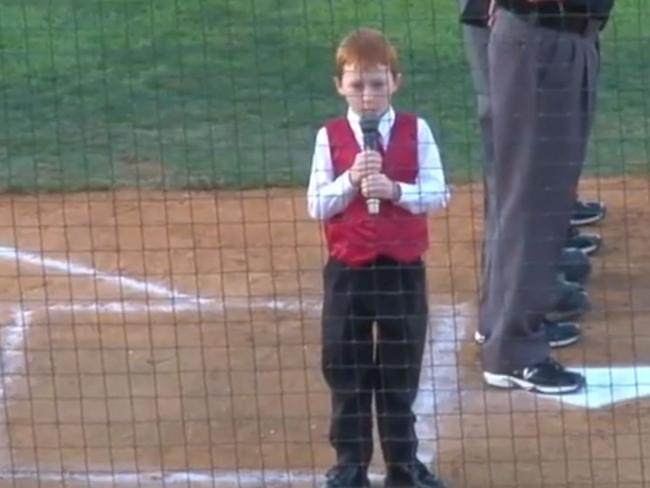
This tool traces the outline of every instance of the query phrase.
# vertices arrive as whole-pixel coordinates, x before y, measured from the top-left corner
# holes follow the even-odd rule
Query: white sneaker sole
[[[570,223],[573,226],[579,227],[583,226],[587,226],[598,222],[604,218],[604,216],[596,216],[598,217],[593,217],[588,219],[578,220],[571,220]]]
[[[604,204],[603,207],[603,212],[596,216],[587,219],[577,220],[571,219],[569,223],[573,226],[585,226],[593,224],[598,222],[604,219],[606,215],[607,210]]]
[[[520,378],[505,374],[497,374],[486,372],[483,373],[485,382],[491,386],[503,389],[510,389],[519,388],[529,392],[544,394],[566,394],[574,392],[583,387],[583,384],[560,386],[548,386],[538,385]]]
[[[582,247],[566,246],[562,249],[567,250],[578,250],[582,251],[585,255],[590,256],[594,254],[595,252],[599,251],[603,244],[602,237],[599,237],[599,244],[594,244],[588,247]],[[582,234],[583,236],[596,238],[595,237],[598,235],[590,234]]]
[[[549,346],[554,349],[565,347],[572,345],[576,343],[580,340],[580,335],[579,335],[559,341],[553,341],[549,342]]]
[[[586,255],[590,256],[594,254],[595,252],[599,250],[600,246],[598,245],[593,245],[593,246],[582,248],[582,250]]]

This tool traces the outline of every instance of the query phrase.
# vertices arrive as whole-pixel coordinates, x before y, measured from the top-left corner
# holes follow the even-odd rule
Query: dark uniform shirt
[[[532,3],[526,0],[497,0],[497,4],[513,12],[525,14],[536,13],[543,15],[551,15],[561,13],[561,5],[565,13],[584,15],[591,17],[605,20],[609,15],[613,7],[614,0],[565,0],[562,2],[555,2],[551,1],[547,2]]]
[[[572,15],[586,16],[606,21],[610,14],[615,0],[565,0],[561,2],[544,2],[532,3],[526,0],[497,0],[498,5],[512,12],[523,15],[536,14],[543,16]],[[483,26],[487,25],[487,20],[490,0],[467,0],[461,14],[461,21],[465,23]]]

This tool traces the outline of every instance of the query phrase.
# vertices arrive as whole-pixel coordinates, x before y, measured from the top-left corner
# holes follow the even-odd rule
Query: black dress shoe
[[[571,345],[579,341],[581,336],[580,326],[576,323],[572,322],[552,322],[544,320],[542,324],[548,343],[551,348],[559,348]],[[474,335],[474,341],[480,345],[484,344],[487,339],[488,338],[477,330]]]
[[[556,322],[563,321],[575,318],[590,310],[591,306],[588,294],[581,285],[563,280],[559,280],[557,286],[557,299],[554,304],[552,310],[545,315],[545,319],[551,322]]]
[[[606,214],[606,206],[604,202],[596,201],[583,201],[577,200],[574,205],[571,216],[571,225],[578,226],[590,225],[603,219]]]
[[[566,241],[564,247],[566,249],[578,249],[589,255],[596,253],[600,248],[602,244],[602,238],[599,234],[593,233],[581,233],[578,228],[574,226],[570,226],[568,232]]]
[[[576,323],[572,322],[556,322],[544,321],[542,324],[548,343],[551,348],[559,348],[571,345],[577,342],[581,336],[580,326]]]
[[[392,467],[388,469],[384,486],[386,488],[446,488],[446,485],[427,469],[425,465],[418,461],[407,467]]]
[[[592,267],[588,256],[582,251],[578,249],[563,249],[558,266],[558,271],[562,273],[565,280],[570,282],[582,284],[586,283],[591,272]]]
[[[326,481],[322,488],[370,488],[370,482],[368,478],[366,468],[355,465],[351,465],[349,466],[336,466],[330,469],[326,475]]]

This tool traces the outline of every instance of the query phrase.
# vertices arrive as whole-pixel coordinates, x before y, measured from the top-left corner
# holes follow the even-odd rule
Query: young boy
[[[318,132],[308,192],[308,209],[312,218],[324,220],[329,256],[324,272],[323,336],[322,369],[332,395],[332,413],[330,441],[337,453],[337,464],[327,474],[326,488],[369,488],[367,470],[372,454],[372,402],[374,394],[382,449],[387,468],[385,488],[441,488],[445,486],[416,458],[417,442],[412,406],[417,392],[427,326],[427,306],[425,272],[422,257],[428,246],[427,211],[446,205],[447,193],[438,150],[429,126],[415,115],[395,112],[390,103],[401,82],[397,52],[381,32],[362,28],[344,38],[336,53],[336,89],[348,104],[347,115],[330,121]],[[365,148],[361,121],[369,115],[378,118],[378,144],[375,150]],[[380,201],[378,213],[371,210],[373,198]],[[373,339],[373,325],[377,322],[377,343]]]

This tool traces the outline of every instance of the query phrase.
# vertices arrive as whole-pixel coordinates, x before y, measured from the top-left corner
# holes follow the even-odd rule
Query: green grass
[[[333,50],[340,36],[360,24],[384,28],[401,50],[406,84],[395,103],[402,109],[415,110],[430,121],[440,143],[449,175],[455,183],[480,177],[474,98],[462,49],[455,0],[0,0],[0,189],[22,191],[99,189],[120,186],[199,187],[304,184],[307,179],[315,131],[324,120],[344,110],[331,84]],[[620,0],[616,15],[603,40],[604,62],[600,113],[591,154],[590,172],[614,175],[626,171],[648,171],[650,41],[647,27],[650,23],[649,0]]]

